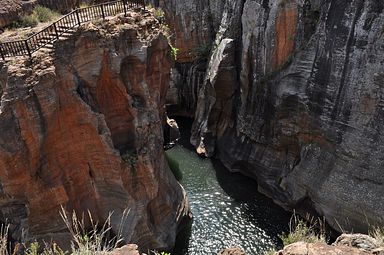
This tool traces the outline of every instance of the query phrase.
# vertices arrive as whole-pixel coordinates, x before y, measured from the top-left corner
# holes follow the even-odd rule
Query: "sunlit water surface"
[[[286,211],[277,206],[269,199],[257,192],[257,183],[239,174],[231,173],[216,160],[199,158],[191,149],[179,145],[165,152],[172,168],[179,171],[177,175],[187,192],[194,219],[190,229],[185,229],[179,236],[175,249],[171,254],[178,255],[186,254],[193,255],[215,254],[224,247],[239,246],[250,255],[261,255],[272,248],[281,245],[278,234],[286,232],[290,216]],[[181,143],[189,147],[185,136]]]

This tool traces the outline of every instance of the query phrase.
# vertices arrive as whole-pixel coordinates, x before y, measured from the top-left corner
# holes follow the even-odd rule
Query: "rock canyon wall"
[[[173,62],[167,38],[163,34],[159,23],[149,13],[144,17],[133,12],[128,18],[121,17],[105,22],[83,26],[72,36],[55,44],[52,52],[36,54],[31,65],[22,60],[13,60],[7,64],[1,64],[0,73],[1,94],[0,117],[0,220],[10,220],[12,237],[19,240],[22,235],[27,239],[32,238],[68,242],[68,234],[59,213],[61,205],[69,212],[75,211],[79,215],[89,210],[95,221],[104,222],[112,211],[112,232],[117,233],[123,213],[126,208],[130,210],[122,231],[125,241],[138,244],[141,249],[157,249],[173,247],[180,222],[188,213],[188,204],[183,190],[169,169],[163,153],[163,125],[166,119],[164,105],[170,78],[170,70]]]
[[[188,78],[192,71],[179,72],[179,81],[198,80],[198,85],[181,84],[178,91],[187,91],[182,86],[196,87],[194,96],[197,100],[191,141],[200,153],[210,156],[216,155],[231,171],[239,171],[258,180],[259,190],[273,198],[279,204],[288,209],[297,209],[325,216],[329,224],[337,229],[366,232],[369,225],[384,225],[384,203],[381,197],[384,193],[383,154],[383,129],[384,43],[384,2],[377,0],[268,0],[186,1],[169,1],[158,1],[174,30],[175,45],[180,49],[179,65],[189,63],[192,67],[199,61],[186,54],[202,44],[212,44],[212,49],[206,66],[204,78]]]

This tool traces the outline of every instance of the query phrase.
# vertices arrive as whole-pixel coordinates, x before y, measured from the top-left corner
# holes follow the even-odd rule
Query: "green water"
[[[269,199],[257,192],[257,183],[239,174],[231,173],[216,160],[199,158],[189,146],[187,140],[189,134],[181,134],[185,137],[181,142],[185,147],[179,145],[165,152],[172,168],[178,172],[176,175],[186,190],[194,218],[191,227],[179,235],[175,249],[172,254],[179,255],[186,254],[195,255],[216,254],[220,249],[236,245],[242,248],[250,255],[260,255],[274,247],[281,245],[278,234],[287,230],[290,215],[276,205]]]

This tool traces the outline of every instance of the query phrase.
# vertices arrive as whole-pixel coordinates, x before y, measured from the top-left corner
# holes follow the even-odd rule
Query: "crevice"
[[[92,168],[89,162],[87,163],[88,167],[88,172],[91,179],[94,179],[94,173]]]
[[[86,85],[86,82],[80,77],[76,71],[75,69],[72,70],[76,79],[75,82],[77,86],[76,89],[76,91],[80,98],[90,107],[93,112],[100,113],[99,108],[98,110],[97,105],[94,100],[89,89]]]
[[[346,54],[344,63],[343,68],[342,75],[338,91],[336,98],[335,105],[332,112],[331,117],[332,120],[335,120],[338,116],[340,112],[343,105],[343,104],[340,99],[344,97],[345,91],[345,83],[348,70],[350,61],[350,56],[353,50],[352,48],[354,41],[354,35],[356,27],[357,22],[361,15],[364,4],[364,0],[360,0],[356,6],[356,10],[351,27],[346,45],[346,49],[345,50]]]

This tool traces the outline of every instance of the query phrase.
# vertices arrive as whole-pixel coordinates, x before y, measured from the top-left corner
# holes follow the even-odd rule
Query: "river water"
[[[257,183],[250,179],[239,174],[231,173],[217,160],[201,158],[193,151],[188,141],[190,122],[185,120],[178,120],[182,133],[181,143],[170,150],[166,151],[166,155],[175,174],[186,190],[194,218],[190,228],[186,228],[179,236],[172,255],[201,255],[216,254],[221,249],[232,246],[239,246],[250,255],[262,255],[267,251],[282,244],[277,234],[288,231],[288,226],[290,214],[274,204],[270,199],[257,192]]]

